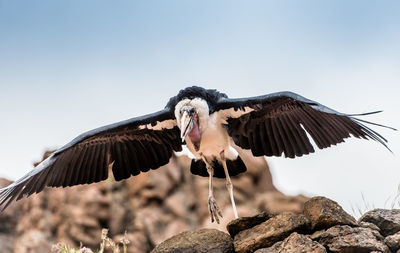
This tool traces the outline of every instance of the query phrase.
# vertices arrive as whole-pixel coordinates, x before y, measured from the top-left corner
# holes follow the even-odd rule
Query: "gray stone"
[[[309,201],[305,202],[303,212],[306,217],[310,220],[311,224],[312,230],[317,230],[331,227],[337,225],[344,225],[357,226],[356,220],[350,215],[344,211],[340,205],[336,202],[327,198],[319,196],[320,197],[312,197]]]
[[[282,253],[327,253],[326,249],[320,244],[311,240],[309,236],[299,234],[295,232],[288,237],[283,241],[275,243],[272,247],[260,249],[254,252],[257,253],[273,253],[277,252]]]
[[[249,229],[241,231],[235,236],[234,240],[234,244],[235,252],[240,253],[252,252],[258,249],[272,246],[275,243],[282,240],[292,233],[295,232],[308,232],[310,228],[310,222],[304,215],[300,214],[299,215],[288,213],[284,213],[276,216],[264,222]]]
[[[319,236],[317,239],[319,243],[325,246],[330,252],[349,253],[360,253],[376,251],[380,252],[389,253],[390,251],[388,247],[383,243],[383,237],[376,231],[368,228],[360,227],[351,227],[347,225],[338,225],[328,229],[321,234]]]
[[[385,244],[393,251],[395,251],[399,249],[400,247],[400,232],[397,233],[389,236],[387,236],[384,240]]]
[[[154,253],[208,253],[214,252],[223,253],[233,253],[233,247],[232,238],[227,234],[218,230],[214,229],[201,229],[194,231],[187,231],[174,236],[161,243],[151,252]]]
[[[227,228],[228,231],[233,238],[238,232],[251,228],[273,217],[273,215],[266,212],[261,213],[251,217],[241,217],[232,221],[228,223]]]
[[[377,231],[380,232],[380,228],[374,224],[369,222],[365,222],[361,221],[362,222],[358,222],[358,223],[360,227],[369,228]]]
[[[369,222],[374,224],[379,227],[382,235],[386,236],[394,234],[400,231],[400,210],[398,209],[386,210],[388,209],[375,209],[373,210],[368,212],[363,215],[359,220],[359,222]]]

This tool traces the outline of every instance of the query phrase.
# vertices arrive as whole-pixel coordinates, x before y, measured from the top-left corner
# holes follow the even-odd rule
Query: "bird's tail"
[[[228,170],[230,176],[235,176],[246,171],[247,170],[246,166],[240,157],[239,155],[235,160],[231,160],[227,159],[226,161]],[[206,165],[202,160],[198,160],[192,159],[190,170],[192,174],[201,176],[206,177],[210,176],[209,175],[207,171]],[[219,161],[215,160],[212,163],[212,164],[214,171],[214,177],[221,178],[225,178],[225,175],[224,170],[222,165]]]

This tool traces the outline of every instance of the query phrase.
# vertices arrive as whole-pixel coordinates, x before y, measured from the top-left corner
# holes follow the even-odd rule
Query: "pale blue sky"
[[[0,157],[2,162],[0,175],[15,179],[23,175],[47,147],[59,147],[84,131],[106,124],[158,110],[180,89],[193,84],[218,89],[233,97],[258,95],[283,90],[290,90],[343,112],[355,113],[384,109],[384,114],[368,117],[373,120],[399,128],[400,56],[400,1],[91,1],[0,1]],[[275,180],[281,190],[290,193],[302,192],[325,195],[338,201],[348,210],[353,206],[363,208],[362,192],[369,203],[384,207],[387,198],[393,197],[400,182],[400,133],[377,129],[389,139],[394,156],[374,142],[352,141],[308,157],[292,160],[274,158],[271,162]]]

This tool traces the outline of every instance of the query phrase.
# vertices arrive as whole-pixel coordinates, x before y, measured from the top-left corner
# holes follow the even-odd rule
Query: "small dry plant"
[[[122,245],[122,251],[123,253],[127,253],[127,245],[131,242],[127,239],[126,232],[124,237],[119,241],[121,242],[115,242],[110,238],[108,236],[108,229],[102,229],[101,241],[99,251],[98,249],[97,253],[104,253],[105,249],[107,248],[111,248],[113,253],[121,253],[121,248],[120,248]],[[95,253],[89,248],[87,248],[81,245],[79,249],[69,248],[67,245],[60,243],[57,244],[52,247],[52,252],[57,253]]]

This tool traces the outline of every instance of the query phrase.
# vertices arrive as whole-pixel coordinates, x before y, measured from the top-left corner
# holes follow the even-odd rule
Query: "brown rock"
[[[313,197],[308,201],[304,204],[304,208],[303,213],[311,222],[312,229],[315,230],[331,227],[337,225],[344,225],[357,226],[356,220],[350,215],[344,211],[340,205],[336,202],[324,197]]]
[[[285,239],[286,240],[275,243],[272,247],[260,249],[254,252],[257,253],[273,253],[277,252],[282,253],[327,253],[326,249],[320,244],[311,240],[309,236],[299,234],[295,232]]]
[[[368,212],[363,215],[359,220],[359,222],[369,222],[374,224],[380,228],[381,232],[382,235],[386,236],[394,234],[400,231],[400,209],[394,209],[390,210],[384,209],[376,209]]]
[[[189,231],[181,233],[170,238],[158,245],[152,252],[153,253],[183,252],[186,253],[203,253],[214,252],[229,253],[233,253],[233,247],[232,238],[227,234],[217,230],[213,229],[202,229],[195,231]]]
[[[251,217],[241,217],[237,219],[235,219],[228,223],[226,228],[231,236],[233,237],[238,233],[243,230],[251,228],[263,222],[274,216],[266,212],[261,213]]]
[[[384,239],[384,243],[393,251],[395,251],[399,249],[400,247],[400,232],[397,233],[389,236],[388,236]]]
[[[241,231],[236,235],[234,239],[234,243],[235,251],[239,253],[246,252],[252,252],[257,249],[262,248],[269,247],[278,241],[282,240],[293,232],[303,232],[308,231],[310,227],[310,223],[308,219],[303,215],[297,215],[289,213],[284,213],[276,216],[264,222],[249,229]]]
[[[337,225],[330,228],[323,232],[316,238],[318,242],[328,248],[329,252],[352,253],[361,253],[375,251],[381,252],[388,253],[390,252],[389,248],[383,243],[383,237],[376,231],[368,228],[358,227],[351,227],[347,225]]]

